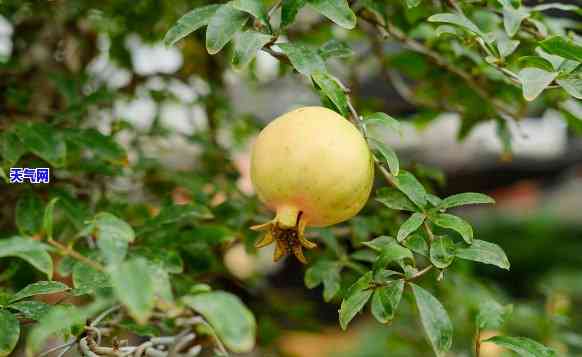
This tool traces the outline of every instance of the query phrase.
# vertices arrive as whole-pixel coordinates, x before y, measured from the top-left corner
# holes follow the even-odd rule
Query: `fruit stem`
[[[290,206],[282,206],[277,208],[277,211],[275,220],[280,228],[286,229],[295,228],[297,225],[300,212],[297,208]]]

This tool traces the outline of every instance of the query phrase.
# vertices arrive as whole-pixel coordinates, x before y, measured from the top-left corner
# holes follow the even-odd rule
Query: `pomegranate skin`
[[[334,111],[321,107],[304,107],[282,115],[273,121],[262,130],[253,147],[251,159],[251,180],[260,200],[277,213],[272,223],[282,229],[296,229],[302,238],[304,226],[323,227],[339,223],[356,215],[366,203],[373,185],[374,171],[372,156],[364,138],[354,125]],[[281,248],[290,251],[290,247]],[[265,229],[265,225],[257,227]]]

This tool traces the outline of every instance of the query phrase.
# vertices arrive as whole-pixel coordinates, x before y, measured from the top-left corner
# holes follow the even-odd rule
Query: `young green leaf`
[[[109,276],[105,273],[97,270],[83,263],[79,262],[74,265],[72,274],[73,284],[75,288],[74,295],[92,294],[99,290],[97,289],[110,287],[112,286],[109,280]]]
[[[142,235],[158,229],[164,226],[171,225],[180,225],[185,223],[189,223],[195,220],[211,219],[213,216],[207,206],[195,203],[188,203],[179,205],[175,204],[162,207],[159,213],[154,217],[147,220],[143,226],[139,228],[138,235]]]
[[[24,260],[40,271],[46,274],[49,279],[52,279],[53,269],[53,263],[51,257],[47,252],[48,248],[46,245],[32,239],[16,236],[6,239],[0,239],[0,258],[7,257],[16,257]]]
[[[404,247],[397,243],[390,243],[382,248],[378,257],[374,264],[374,271],[385,267],[392,262],[401,260],[406,259],[413,261],[414,259],[412,252],[407,248]]]
[[[550,54],[557,55],[567,59],[570,59],[578,62],[582,62],[582,44],[577,43],[570,39],[559,35],[551,37],[540,42],[539,44],[544,50]]]
[[[528,338],[522,337],[498,336],[493,337],[483,341],[484,342],[490,342],[513,351],[523,357],[551,357],[556,356],[555,351],[535,341]]]
[[[43,214],[43,203],[37,195],[31,192],[29,192],[21,197],[16,204],[15,218],[15,222],[21,234],[24,235],[34,236],[40,232],[42,228]]]
[[[489,37],[485,34],[469,19],[467,17],[460,14],[448,13],[441,13],[430,16],[427,21],[441,23],[446,23],[458,26],[462,28],[479,36],[484,39],[489,39]]]
[[[122,165],[125,163],[127,156],[125,150],[113,137],[101,134],[100,132],[94,129],[69,129],[66,133],[67,139],[91,151],[98,157],[104,160],[118,165]]]
[[[395,239],[391,237],[387,236],[380,236],[368,242],[363,242],[362,244],[372,249],[377,252],[380,252],[383,248],[392,244],[397,244]]]
[[[518,59],[516,63],[519,67],[524,68],[532,67],[541,69],[549,72],[553,72],[555,68],[553,63],[546,59],[540,56],[523,56]]]
[[[451,229],[459,233],[465,241],[469,244],[471,244],[473,240],[473,230],[470,224],[461,218],[451,214],[444,213],[436,215],[432,221],[437,225],[446,228]]]
[[[339,313],[339,319],[341,328],[345,330],[350,321],[359,313],[370,298],[373,292],[370,288],[373,278],[373,273],[369,271],[357,280],[348,290],[343,301],[342,301]]]
[[[557,79],[556,82],[569,94],[573,97],[577,99],[582,99],[582,73],[575,73],[577,74],[570,75]]]
[[[388,283],[387,285],[375,289],[372,299],[371,307],[372,315],[381,323],[385,324],[391,321],[394,317],[397,308],[401,300],[404,287],[404,281],[400,279]]]
[[[439,237],[433,241],[430,247],[430,258],[431,262],[436,268],[440,269],[444,269],[451,265],[454,259],[455,255],[455,244],[448,236],[443,236]]]
[[[506,32],[509,37],[513,37],[519,30],[520,26],[524,19],[529,18],[529,13],[524,7],[514,8],[511,4],[507,4],[503,6],[503,13],[504,27]]]
[[[38,321],[51,309],[51,305],[46,304],[39,301],[33,300],[25,300],[13,303],[7,306],[10,309],[17,311],[22,314],[25,318],[33,320]]]
[[[29,150],[55,167],[60,167],[64,166],[66,157],[66,146],[64,141],[60,139],[59,133],[51,126],[45,123],[39,122],[23,122],[15,125],[16,134],[25,147]]]
[[[336,39],[332,39],[328,41],[321,47],[318,50],[319,55],[325,60],[333,57],[344,58],[352,56],[354,54],[353,50],[349,46],[349,45],[344,42],[340,41]]]
[[[202,27],[207,25],[210,19],[221,5],[215,4],[211,5],[203,6],[192,10],[180,18],[177,22],[166,34],[163,41],[166,46],[172,46],[179,41],[193,32]]]
[[[308,4],[316,10],[322,15],[326,17],[340,26],[349,29],[353,29],[356,24],[356,16],[349,6],[348,2],[345,0],[307,0]]]
[[[154,308],[155,298],[154,283],[151,274],[149,274],[150,268],[146,260],[142,258],[135,258],[110,269],[109,273],[114,292],[117,297],[127,308],[130,315],[140,324],[145,324],[148,320]]]
[[[20,323],[14,315],[8,311],[0,308],[0,357],[5,357],[10,356],[15,347],[19,339],[20,335]]]
[[[495,301],[490,299],[480,304],[478,313],[476,319],[477,326],[481,330],[489,329],[493,329],[497,330],[502,326],[507,318],[511,313],[513,309],[513,305],[508,305],[504,306]]]
[[[328,302],[340,291],[340,276],[341,266],[339,263],[330,261],[320,260],[308,269],[305,274],[305,285],[310,289],[314,288],[323,282],[324,288],[324,300]]]
[[[286,27],[294,22],[296,16],[300,9],[306,4],[307,0],[283,0],[281,7],[281,26],[282,28]]]
[[[468,193],[462,193],[449,196],[442,200],[441,204],[437,207],[440,209],[447,209],[455,207],[464,205],[481,204],[491,204],[496,203],[494,199],[484,194],[478,193],[466,192]]]
[[[401,135],[401,129],[400,122],[392,117],[384,113],[380,112],[376,112],[365,116],[363,118],[365,126],[376,124],[384,125],[388,127]]]
[[[406,4],[409,9],[416,7],[423,1],[421,0],[406,0]]]
[[[387,164],[390,171],[392,175],[396,176],[399,174],[400,166],[398,158],[395,152],[388,146],[382,142],[378,140],[372,138],[368,138],[373,147],[375,151],[377,151]]]
[[[206,34],[206,47],[209,54],[213,55],[219,52],[245,24],[248,20],[249,15],[235,8],[229,3],[220,6],[212,16],[208,23]]]
[[[416,303],[420,316],[423,327],[428,338],[437,357],[444,357],[447,351],[449,351],[452,345],[452,341],[453,329],[452,324],[446,311],[439,301],[427,291],[415,284],[410,284],[415,297]]]
[[[9,303],[13,303],[17,301],[21,300],[25,298],[37,295],[57,293],[69,290],[68,286],[60,282],[54,281],[40,281],[28,285],[19,291],[14,295],[10,299]]]
[[[183,303],[203,316],[214,329],[218,337],[224,344],[229,349],[236,353],[245,353],[252,350],[255,344],[256,332],[256,322],[252,313],[240,300],[237,296],[221,291],[214,291],[212,292],[202,293],[191,296],[187,296],[183,297]]]
[[[262,24],[269,26],[267,15],[267,11],[262,1],[260,0],[234,0],[230,2],[232,7],[241,11],[246,12],[258,19]]]
[[[396,210],[412,211],[413,213],[416,209],[414,203],[407,198],[402,192],[395,188],[389,187],[390,188],[386,187],[378,189],[376,201],[380,202],[389,208]]]
[[[247,32],[238,33],[235,37],[235,43],[234,54],[232,60],[233,65],[238,68],[241,68],[248,64],[256,55],[257,51],[261,49],[264,45],[270,41],[272,37],[269,35],[254,31],[245,31]]]
[[[394,181],[398,189],[404,193],[408,198],[418,206],[423,208],[426,204],[426,192],[422,184],[418,181],[414,175],[407,171],[401,170],[398,176],[394,176]]]
[[[276,45],[288,56],[291,63],[296,70],[300,73],[309,76],[315,72],[326,72],[325,62],[317,52],[316,50],[301,44],[291,43],[282,43]]]
[[[474,240],[472,244],[465,248],[458,248],[455,255],[460,258],[497,266],[503,269],[509,270],[510,264],[508,259],[501,247],[493,243],[480,240]]]
[[[315,71],[312,75],[314,82],[320,87],[322,92],[333,102],[335,106],[345,118],[349,113],[348,102],[346,93],[340,86],[334,78],[325,72],[319,71]]]
[[[9,130],[4,131],[0,136],[0,144],[1,142],[0,151],[0,155],[3,159],[6,166],[9,167],[13,167],[18,161],[27,151],[27,149],[18,138],[14,130]]]
[[[135,234],[131,226],[122,220],[112,214],[105,212],[100,212],[95,217],[95,229],[97,241],[97,245],[107,264],[117,264],[124,260],[127,251],[128,244],[134,240]]]
[[[531,67],[522,69],[518,74],[519,79],[522,83],[523,97],[528,101],[532,101],[538,97],[551,83],[556,77],[559,73],[544,71],[546,70]]]
[[[42,231],[44,234],[48,239],[52,239],[53,235],[53,217],[54,207],[59,198],[53,198],[47,205],[44,212],[43,222],[42,227]]]
[[[404,245],[413,252],[421,255],[427,257],[429,256],[429,248],[427,243],[423,235],[419,233],[412,234],[405,240]]]
[[[397,236],[398,243],[404,241],[409,235],[417,230],[421,226],[424,221],[426,217],[424,214],[416,212],[411,215],[400,227]]]

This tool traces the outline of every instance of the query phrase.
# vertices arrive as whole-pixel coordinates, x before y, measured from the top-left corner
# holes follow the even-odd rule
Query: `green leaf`
[[[330,261],[320,260],[307,270],[305,274],[305,284],[310,290],[323,282],[324,288],[324,299],[327,303],[340,291],[340,276],[341,266],[339,263]]]
[[[103,160],[119,165],[124,164],[127,158],[127,155],[124,148],[110,136],[104,135],[94,129],[70,129],[67,133],[67,138],[73,142],[89,150],[97,157]]]
[[[442,203],[442,199],[435,195],[430,193],[427,193],[426,196],[427,200],[432,206],[437,207]]]
[[[54,281],[41,281],[30,284],[22,289],[12,296],[9,303],[13,303],[17,301],[21,300],[25,298],[37,295],[57,293],[69,290],[68,286],[60,282]]]
[[[565,11],[574,11],[580,13],[582,10],[581,8],[575,5],[566,4],[558,3],[546,3],[548,4],[543,4],[537,5],[532,7],[531,10],[536,11],[543,11],[551,9],[555,9]]]
[[[4,162],[7,167],[13,167],[18,161],[27,151],[27,149],[18,138],[14,130],[7,130],[0,135],[1,150],[0,154],[3,158]]]
[[[272,39],[272,36],[253,31],[245,31],[247,32],[238,33],[235,38],[235,43],[234,54],[232,60],[233,65],[238,68],[241,68],[245,66],[255,57],[258,50],[259,50]]]
[[[138,231],[138,236],[158,229],[164,226],[173,225],[180,225],[184,223],[190,223],[195,220],[206,219],[211,219],[213,216],[209,209],[203,205],[195,203],[189,203],[187,204],[163,206],[159,213],[154,217],[145,222],[145,223]]]
[[[378,322],[385,324],[390,322],[394,317],[397,308],[401,300],[404,287],[404,281],[400,279],[388,283],[388,285],[375,289],[372,299],[371,308],[372,314]]]
[[[582,62],[582,45],[573,41],[563,36],[554,36],[544,40],[539,43],[539,44],[545,51],[551,54],[561,56],[561,57],[579,62]]]
[[[502,326],[507,318],[511,313],[513,309],[513,305],[508,305],[504,306],[500,304],[495,301],[490,299],[480,304],[478,313],[476,319],[477,327],[482,330],[489,329],[497,330]]]
[[[109,273],[114,292],[123,305],[127,307],[129,313],[139,324],[145,324],[148,320],[153,310],[155,301],[155,296],[154,283],[151,274],[149,274],[150,268],[144,258],[135,258],[110,269]]]
[[[43,203],[37,195],[31,192],[29,192],[19,199],[16,205],[15,218],[16,224],[21,234],[33,236],[41,232],[43,217]]]
[[[477,204],[491,204],[496,203],[494,199],[484,194],[478,193],[467,192],[453,195],[446,197],[438,206],[439,209],[447,209],[459,206]]]
[[[267,16],[267,11],[262,1],[263,0],[234,0],[230,2],[230,5],[236,9],[241,11],[246,12],[258,19],[262,24],[267,25],[269,24]]]
[[[456,256],[460,258],[497,266],[503,269],[509,270],[510,266],[509,261],[502,248],[495,244],[486,241],[478,240],[474,240],[472,244],[469,247],[457,249]]]
[[[164,270],[161,266],[157,265],[149,265],[150,269],[150,274],[153,282],[154,288],[154,295],[165,303],[170,303],[174,301],[170,277],[167,271]]]
[[[431,262],[436,268],[440,269],[444,269],[451,265],[454,259],[455,255],[455,250],[456,248],[454,242],[450,238],[446,236],[442,236],[433,241],[430,247],[430,258]]]
[[[0,357],[5,357],[10,356],[16,345],[19,339],[20,335],[20,323],[17,319],[13,314],[6,310],[0,309]]]
[[[490,342],[513,351],[523,357],[551,357],[556,356],[555,351],[535,341],[528,338],[522,337],[498,336],[493,337],[483,341],[486,342]]]
[[[541,69],[550,72],[554,72],[554,65],[548,60],[542,57],[538,56],[524,56],[517,59],[517,64],[521,67],[533,67]]]
[[[433,219],[433,223],[444,228],[452,229],[460,234],[467,244],[471,244],[473,240],[473,230],[470,224],[461,218],[457,216],[450,214],[443,213],[438,215]]]
[[[100,212],[95,217],[95,232],[97,240],[97,245],[106,261],[109,264],[117,264],[124,260],[125,256],[126,256],[128,244],[134,240],[135,234],[131,226],[124,221],[109,213],[105,212]]]
[[[574,74],[557,79],[556,82],[568,93],[573,97],[577,99],[582,99],[582,74]]]
[[[452,345],[453,327],[446,311],[440,302],[426,290],[414,284],[410,284],[413,291],[423,327],[428,338],[437,357],[445,356],[447,351],[449,351]]]
[[[404,245],[415,253],[425,256],[429,256],[429,248],[423,235],[418,233],[416,233],[411,235],[405,240]]]
[[[359,313],[370,298],[373,292],[370,288],[373,278],[373,273],[370,271],[357,280],[348,290],[341,304],[339,312],[339,319],[341,328],[345,330],[350,321]]]
[[[414,175],[407,171],[401,170],[398,176],[395,176],[394,179],[396,185],[398,189],[404,193],[410,200],[420,207],[424,207],[426,204],[426,192],[422,184],[418,181]]]
[[[281,28],[287,27],[289,25],[294,22],[296,16],[300,9],[306,4],[307,0],[283,0],[281,7]]]
[[[391,237],[387,236],[380,236],[368,242],[363,242],[362,244],[372,249],[377,252],[380,252],[383,248],[392,244],[397,244],[395,239]]]
[[[407,198],[402,192],[395,188],[385,188],[378,189],[376,201],[380,202],[389,208],[396,210],[413,211],[417,210],[414,203]]]
[[[488,39],[489,36],[485,35],[472,21],[465,16],[460,14],[448,13],[438,13],[440,14],[435,14],[429,17],[428,22],[446,23],[458,26],[483,38],[484,39]]]
[[[349,6],[348,2],[345,0],[307,0],[309,5],[321,14],[340,26],[349,29],[353,29],[356,24],[356,16]]]
[[[421,0],[406,0],[406,4],[409,9],[416,7],[423,1]]]
[[[220,291],[215,291],[183,297],[183,302],[188,306],[203,316],[214,329],[218,337],[224,344],[230,350],[237,353],[245,353],[251,351],[255,345],[256,331],[256,321],[251,311],[242,303],[238,297],[229,293]]]
[[[321,47],[318,50],[319,55],[325,60],[333,57],[344,58],[353,56],[354,52],[349,46],[349,45],[344,42],[340,41],[336,39],[332,39],[328,41]]]
[[[312,77],[315,83],[320,87],[322,92],[333,102],[336,107],[344,117],[348,115],[349,112],[347,96],[344,91],[334,78],[325,72],[320,71],[316,71],[312,73]]]
[[[374,265],[374,271],[385,267],[392,262],[399,261],[405,259],[410,259],[412,262],[414,259],[413,254],[409,249],[402,246],[397,243],[390,243],[383,247],[382,248],[378,257]]]
[[[66,157],[66,146],[64,142],[53,127],[45,123],[39,122],[25,122],[23,123],[17,123],[14,127],[16,134],[19,138],[26,148],[55,167],[60,167],[64,166]]]
[[[528,12],[524,7],[515,8],[509,4],[505,4],[503,7],[503,14],[504,26],[505,30],[509,37],[513,37],[519,30],[521,24],[523,20],[530,16]]]
[[[53,235],[53,217],[54,207],[59,198],[57,197],[58,198],[53,198],[47,205],[44,212],[43,222],[42,226],[42,230],[44,234],[48,239],[52,239]]]
[[[183,16],[176,23],[166,34],[163,40],[166,46],[171,46],[191,33],[208,24],[209,21],[221,5],[216,4],[210,5],[204,6],[194,9]]]
[[[75,288],[75,295],[91,294],[96,292],[98,289],[112,286],[106,273],[94,269],[94,268],[80,262],[79,262],[74,265],[72,274],[73,284]]]
[[[520,44],[520,40],[512,40],[506,36],[504,35],[502,36],[497,38],[497,46],[500,56],[504,58],[509,56],[513,53],[514,53]]]
[[[417,230],[421,226],[424,221],[426,217],[424,214],[416,212],[409,217],[400,227],[397,236],[398,243],[404,241],[409,235]]]
[[[554,72],[550,72],[537,68],[524,68],[517,74],[522,84],[523,96],[527,101],[531,101],[538,97],[551,83],[557,76],[559,74]]]
[[[248,20],[248,15],[227,3],[219,7],[208,22],[206,34],[206,47],[209,54],[213,55],[219,52],[245,24]]]
[[[371,114],[365,115],[363,119],[364,123],[366,126],[374,124],[378,124],[386,126],[391,129],[400,134],[401,134],[401,129],[400,122],[392,117],[384,113],[380,112],[376,112]]]
[[[40,271],[46,274],[49,279],[52,279],[53,269],[53,263],[51,258],[47,251],[48,247],[39,242],[29,238],[25,238],[16,236],[8,239],[0,239],[0,258],[5,257],[16,257],[26,261]]]
[[[26,351],[28,356],[32,357],[36,355],[40,349],[44,346],[47,339],[56,335],[76,325],[84,326],[87,319],[102,310],[107,306],[105,301],[96,301],[90,305],[83,307],[77,307],[70,305],[58,305],[50,309],[33,328],[27,338]]]
[[[25,318],[33,320],[38,321],[51,309],[51,305],[46,304],[39,301],[31,300],[24,300],[11,304],[7,307],[13,310],[17,311],[22,314]]]
[[[290,43],[282,43],[277,46],[288,56],[291,63],[298,72],[308,76],[315,72],[326,72],[325,62],[315,50],[302,44]]]
[[[382,142],[378,140],[372,139],[374,138],[369,138],[370,141],[375,150],[380,153],[381,157],[385,160],[392,175],[396,176],[399,174],[400,166],[398,158],[395,152],[388,146]]]

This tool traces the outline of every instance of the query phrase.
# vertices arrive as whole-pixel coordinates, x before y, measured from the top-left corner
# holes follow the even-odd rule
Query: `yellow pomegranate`
[[[253,147],[251,161],[251,180],[260,200],[277,213],[273,221],[250,228],[257,230],[267,230],[264,236],[257,244],[257,248],[276,242],[274,257],[275,262],[287,254],[294,254],[301,262],[306,263],[302,248],[313,249],[316,245],[305,238],[304,231],[307,226],[323,227],[339,223],[352,217],[360,211],[368,199],[373,184],[374,170],[372,156],[364,138],[352,123],[333,111],[322,107],[303,107],[280,116],[261,131]]]

